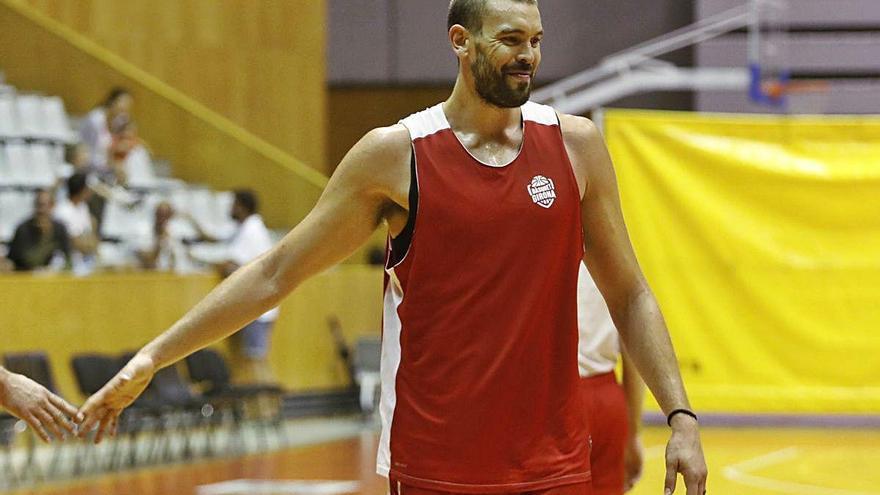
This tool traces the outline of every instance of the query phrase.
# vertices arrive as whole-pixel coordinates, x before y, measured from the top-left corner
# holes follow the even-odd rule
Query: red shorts
[[[591,452],[590,457],[592,477],[593,495],[620,495],[624,493],[624,453],[628,430],[628,421],[625,395],[613,372],[580,379],[580,388],[590,428],[591,442]]]
[[[511,492],[500,493],[495,495],[594,495],[589,482],[566,485],[542,490],[515,493]],[[455,492],[444,492],[414,487],[400,483],[392,479],[390,481],[390,495],[461,495]]]

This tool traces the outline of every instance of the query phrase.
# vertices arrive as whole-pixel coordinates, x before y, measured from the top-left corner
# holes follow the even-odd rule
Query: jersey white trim
[[[380,415],[382,426],[377,454],[377,474],[388,477],[391,463],[390,441],[391,429],[396,403],[396,380],[401,358],[400,338],[402,330],[402,324],[397,311],[403,299],[403,290],[393,268],[387,270],[389,278],[384,297],[383,328],[380,373],[381,380]]]
[[[409,130],[412,141],[426,137],[451,127],[442,110],[442,103],[411,115],[399,121]]]
[[[559,125],[559,120],[555,109],[549,106],[536,103],[529,101],[522,106],[521,108],[523,120],[531,121],[539,124],[555,126]]]

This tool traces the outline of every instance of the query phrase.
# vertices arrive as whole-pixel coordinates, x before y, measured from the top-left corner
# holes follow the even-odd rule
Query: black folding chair
[[[178,412],[174,403],[161,395],[156,386],[156,376],[144,391],[125,411],[120,419],[120,431],[125,432],[129,442],[129,448],[126,454],[115,457],[113,467],[117,468],[122,467],[124,462],[133,467],[141,464],[138,457],[139,438],[146,438],[145,447],[146,452],[143,457],[143,464],[152,464],[171,461],[171,451],[169,434],[173,434],[178,428],[182,428],[178,423],[176,416]],[[120,370],[134,357],[135,352],[126,352],[116,358],[115,362]],[[161,369],[157,375],[163,374]]]
[[[180,426],[184,438],[183,455],[184,459],[190,459],[196,455],[194,444],[195,430],[202,427],[207,427],[207,433],[204,451],[206,455],[213,455],[214,451],[212,439],[218,419],[214,414],[216,409],[223,406],[200,394],[195,393],[187,382],[182,378],[176,365],[172,365],[158,371],[148,387],[154,398],[167,408],[167,414],[173,414],[179,420],[171,427]]]
[[[241,434],[246,416],[246,404],[254,404],[258,412],[257,431],[261,435],[263,447],[269,448],[269,436],[266,431],[269,427],[274,428],[278,445],[287,445],[281,410],[284,390],[276,384],[259,384],[235,385],[231,383],[229,368],[221,355],[212,349],[203,349],[187,357],[186,362],[190,377],[193,382],[202,386],[205,397],[216,400],[221,404],[229,407],[237,431]],[[262,408],[262,398],[267,398],[277,402],[272,411],[267,411]],[[243,436],[241,444],[233,444],[234,448],[243,447]]]
[[[94,353],[79,354],[72,357],[71,363],[78,386],[82,394],[87,397],[99,391],[106,383],[110,381],[121,368],[115,358],[109,355]]]
[[[86,353],[73,356],[71,360],[71,365],[80,391],[86,398],[97,392],[114,377],[121,367],[115,358],[109,355],[97,353]],[[121,440],[115,439],[107,452],[107,447],[101,447],[107,455],[103,456],[97,455],[99,449],[92,447],[86,447],[83,453],[76,455],[74,462],[73,473],[76,477],[88,470],[89,461],[92,456],[96,456],[95,466],[97,470],[108,468],[117,459],[123,456],[119,455]],[[126,427],[125,416],[120,421],[120,432],[124,437],[129,433]]]

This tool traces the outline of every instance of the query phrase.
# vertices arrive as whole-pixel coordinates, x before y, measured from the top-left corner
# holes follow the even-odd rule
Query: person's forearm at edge
[[[642,285],[629,299],[624,309],[614,316],[615,323],[619,330],[623,344],[642,378],[657,400],[665,415],[678,408],[691,409],[679,370],[678,363],[665,323],[653,293],[646,285]]]

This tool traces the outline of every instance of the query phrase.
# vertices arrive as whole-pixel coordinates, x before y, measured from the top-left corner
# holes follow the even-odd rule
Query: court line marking
[[[759,488],[781,493],[796,495],[880,495],[880,492],[866,492],[834,488],[829,488],[807,484],[778,480],[755,475],[748,472],[749,471],[791,461],[802,454],[797,447],[788,447],[731,465],[726,466],[722,470],[723,475],[729,480],[754,488]]]
[[[239,479],[198,486],[196,491],[197,495],[239,495],[243,494],[286,495],[330,495],[359,493],[361,484],[356,481],[304,480],[272,480],[250,479]]]

